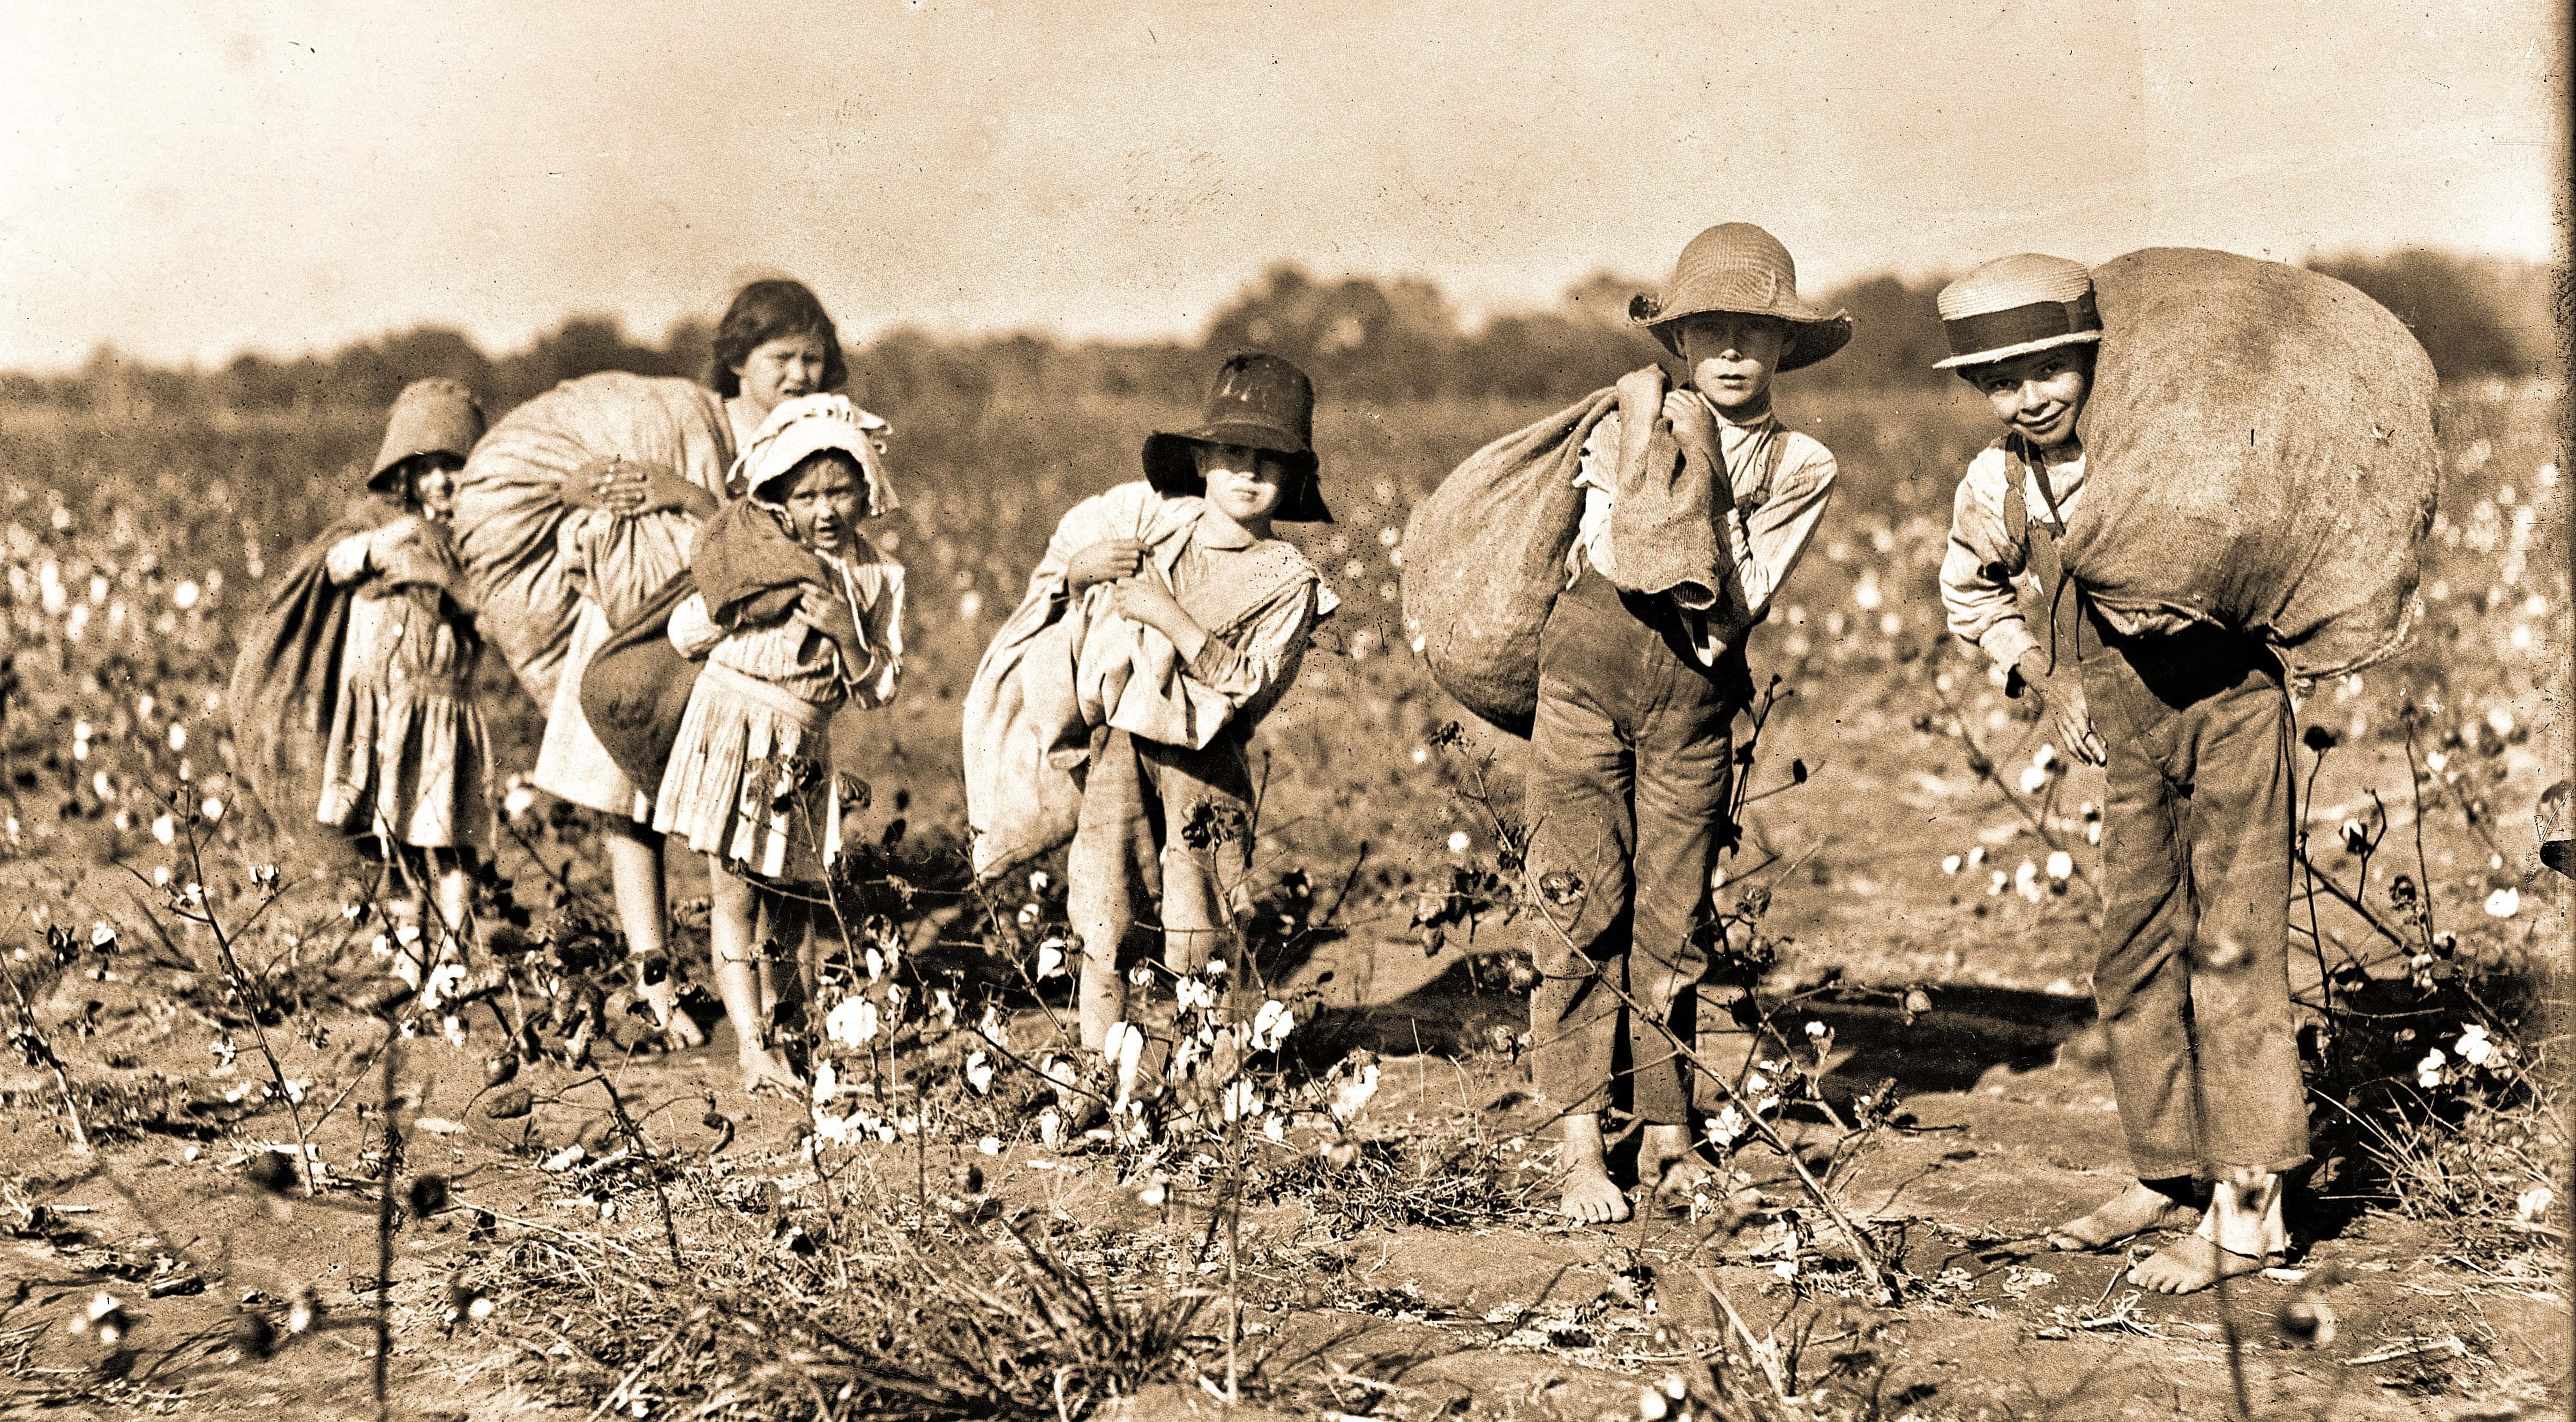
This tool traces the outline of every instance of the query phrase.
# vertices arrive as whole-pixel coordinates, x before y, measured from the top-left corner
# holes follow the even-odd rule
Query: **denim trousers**
[[[2107,1039],[2114,1090],[2135,1174],[2142,1179],[2228,1179],[2294,1168],[2308,1160],[2307,1115],[2287,977],[2287,928],[2294,842],[2293,717],[2276,656],[2252,638],[2215,629],[2128,640],[2095,624],[2102,645],[2079,663],[2089,713],[2109,752],[2102,847],[2104,913],[2094,980],[2097,1011]]]
[[[1571,1114],[1622,1107],[1644,1122],[1681,1125],[1689,1118],[1690,1072],[1674,1045],[1694,1043],[1700,984],[1709,958],[1699,938],[1725,833],[1732,778],[1732,719],[1750,697],[1741,651],[1730,651],[1715,668],[1702,667],[1668,598],[1623,593],[1588,567],[1556,602],[1541,637],[1539,689],[1525,787],[1525,813],[1532,830],[1527,859],[1530,951],[1543,976],[1531,999],[1533,1080],[1555,1109]]]

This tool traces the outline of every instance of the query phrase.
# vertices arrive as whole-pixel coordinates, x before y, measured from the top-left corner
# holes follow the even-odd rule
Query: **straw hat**
[[[483,413],[466,386],[452,378],[436,377],[414,381],[400,392],[389,415],[386,435],[371,467],[365,488],[374,493],[399,493],[401,465],[415,456],[447,453],[462,462],[486,429]]]
[[[1192,453],[1192,445],[1239,446],[1281,455],[1297,485],[1285,493],[1277,520],[1330,523],[1334,521],[1319,492],[1319,460],[1312,448],[1313,389],[1308,378],[1295,364],[1271,355],[1247,352],[1228,359],[1216,375],[1200,425],[1185,431],[1152,433],[1143,445],[1142,461],[1149,484],[1166,495],[1201,496],[1206,489]]]
[[[1672,275],[1659,294],[1638,294],[1629,305],[1630,321],[1648,328],[1667,349],[1680,355],[1676,326],[1691,316],[1719,312],[1767,316],[1787,322],[1791,330],[1777,367],[1781,372],[1815,364],[1838,352],[1852,337],[1852,321],[1846,312],[1809,303],[1798,297],[1793,259],[1783,245],[1763,228],[1747,223],[1724,223],[1703,231],[1682,250]]]
[[[839,394],[813,394],[784,401],[774,408],[746,445],[735,467],[734,477],[752,500],[773,506],[781,500],[763,497],[808,457],[826,450],[847,453],[861,468],[867,498],[861,518],[882,516],[901,505],[882,465],[881,435],[891,430],[888,423]]]
[[[2053,256],[2026,253],[1999,258],[1983,264],[1939,292],[1937,306],[1952,354],[1934,366],[1936,370],[1990,363],[2054,347],[2100,341],[2102,329],[2089,272],[2081,263]]]

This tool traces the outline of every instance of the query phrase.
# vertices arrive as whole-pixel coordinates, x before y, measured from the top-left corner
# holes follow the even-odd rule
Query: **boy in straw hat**
[[[1620,1097],[1643,1126],[1637,1165],[1641,1186],[1683,1189],[1700,1174],[1689,1133],[1691,1087],[1676,1045],[1694,1045],[1698,989],[1709,962],[1700,941],[1719,855],[1731,842],[1732,720],[1752,696],[1742,645],[1800,559],[1826,507],[1836,471],[1830,452],[1772,415],[1772,376],[1826,359],[1850,340],[1850,318],[1799,298],[1791,255],[1762,228],[1734,222],[1707,229],[1684,249],[1662,293],[1635,299],[1630,313],[1688,366],[1688,385],[1662,393],[1659,370],[1622,381],[1618,413],[1603,416],[1585,440],[1574,479],[1586,496],[1563,587],[1542,631],[1526,796],[1532,831],[1526,866],[1549,921],[1533,925],[1532,951],[1544,974],[1531,1003],[1534,1080],[1564,1117],[1562,1211],[1580,1223],[1627,1219],[1629,1202],[1609,1176],[1599,1112]]]
[[[1957,492],[1941,584],[1950,629],[2006,668],[2008,694],[2038,696],[2044,724],[2072,755],[2107,768],[2103,835],[2104,913],[2094,989],[2136,1180],[2106,1205],[2048,1231],[2058,1249],[2099,1249],[2148,1230],[2181,1227],[2204,1194],[2209,1203],[2195,1232],[2134,1267],[2130,1279],[2149,1290],[2180,1294],[2279,1262],[2285,1248],[2280,1177],[2308,1159],[2305,1102],[2287,993],[2286,936],[2293,829],[2290,769],[2292,719],[2278,658],[2254,637],[2210,626],[2154,627],[2118,620],[2093,604],[2059,561],[2057,544],[2085,494],[2085,455],[2078,428],[2102,331],[2087,268],[2062,258],[2025,254],[1988,262],[1938,295],[1953,369],[1988,398],[2007,431],[1972,462]],[[2014,580],[2028,578],[2049,614],[2044,642],[2022,615]]]

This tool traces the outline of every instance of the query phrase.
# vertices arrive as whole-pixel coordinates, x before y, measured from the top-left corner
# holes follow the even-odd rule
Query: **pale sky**
[[[1794,251],[1808,292],[1880,269],[1922,274],[2034,247],[2094,262],[2146,244],[2210,245],[2283,258],[2420,244],[2539,259],[2554,252],[2567,106],[2563,21],[2548,0],[2132,0],[1819,0],[1751,6],[1474,0],[985,5],[936,0],[781,3],[20,3],[0,49],[0,368],[62,368],[104,341],[151,359],[219,362],[244,349],[290,354],[428,322],[460,326],[496,355],[576,311],[611,312],[648,338],[688,313],[712,318],[739,279],[780,270],[807,279],[854,339],[906,322],[957,332],[1037,327],[1075,336],[1188,336],[1268,263],[1288,258],[1321,275],[1429,275],[1471,311],[1536,306],[1601,267],[1658,277],[1691,234],[1721,219],[1761,222]]]

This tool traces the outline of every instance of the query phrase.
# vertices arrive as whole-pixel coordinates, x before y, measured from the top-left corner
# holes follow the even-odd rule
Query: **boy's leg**
[[[1222,736],[1204,750],[1137,741],[1137,759],[1153,813],[1148,822],[1157,831],[1165,968],[1176,974],[1197,972],[1233,942],[1234,904],[1247,890],[1251,847],[1248,840],[1254,797],[1249,768],[1240,741]],[[1221,833],[1210,843],[1193,845],[1187,828],[1205,805],[1211,808]],[[1236,982],[1246,981],[1242,964],[1233,964]]]
[[[2189,783],[2184,824],[2197,929],[2188,963],[2202,1172],[2214,1180],[2213,1202],[2200,1231],[2139,1266],[2134,1276],[2143,1287],[2182,1293],[2275,1263],[2288,1246],[2280,1210],[2280,1178],[2308,1159],[2307,1115],[2287,978],[2287,921],[2294,836],[2290,708],[2267,653],[2246,644],[2235,683],[2196,699],[2187,711],[2179,772]],[[2214,651],[2198,664],[2213,675],[2230,666]]]
[[[1134,903],[1139,873],[1137,845],[1153,843],[1141,771],[1132,737],[1123,731],[1096,737],[1066,867],[1068,917],[1079,953],[1078,1014],[1082,1045],[1095,1051],[1105,1043],[1109,1026],[1125,1019],[1126,988],[1118,963],[1119,951],[1134,922]]]
[[[2191,928],[2183,845],[2166,757],[2175,734],[2174,712],[2146,687],[2121,647],[2097,650],[2082,663],[2088,708],[2108,750],[2101,850],[2103,914],[2094,979],[2097,1016],[2108,1047],[2110,1074],[2136,1181],[2101,1207],[2048,1231],[2049,1242],[2062,1249],[2095,1249],[2150,1229],[2173,1227],[2188,1220],[2199,1157],[2190,1071],[2188,945]]]
[[[691,1048],[704,1045],[704,1035],[693,1019],[675,1010],[678,981],[669,958],[664,837],[631,818],[602,814],[601,825],[616,909],[636,973],[638,997],[648,1005],[657,1026]]]
[[[1628,1047],[1633,1073],[1633,1110],[1647,1126],[1639,1157],[1639,1181],[1683,1190],[1706,1172],[1689,1164],[1697,1159],[1690,1138],[1693,1067],[1683,1056],[1684,1049],[1696,1050],[1699,989],[1710,965],[1699,932],[1711,899],[1713,877],[1726,831],[1733,772],[1731,722],[1737,705],[1716,686],[1686,675],[1676,680],[1672,696],[1639,727],[1634,798],[1635,832],[1632,942],[1627,987],[1641,1009],[1628,1016]]]
[[[710,933],[714,975],[734,1033],[746,1091],[774,1087],[793,1092],[802,1088],[794,1073],[766,1044],[766,1016],[761,999],[762,952],[754,930],[758,894],[752,882],[729,871],[720,857],[709,855],[711,908]]]
[[[1564,1213],[1582,1223],[1610,1222],[1628,1218],[1628,1203],[1609,1178],[1598,1113],[1608,1103],[1620,1043],[1621,1005],[1604,980],[1626,990],[1634,829],[1630,809],[1635,758],[1611,716],[1582,686],[1542,674],[1525,781],[1526,816],[1532,827],[1525,874],[1539,918],[1531,923],[1529,946],[1542,978],[1531,999],[1531,1055],[1534,1084],[1563,1117]]]

